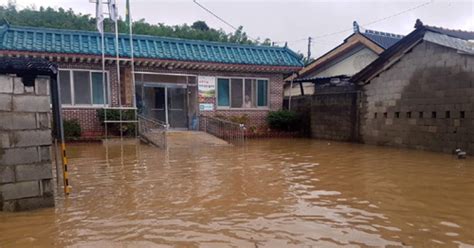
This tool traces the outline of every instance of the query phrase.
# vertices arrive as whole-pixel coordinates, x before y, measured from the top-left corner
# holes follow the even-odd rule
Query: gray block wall
[[[449,152],[458,147],[467,150],[470,154],[474,154],[474,56],[459,53],[454,49],[444,47],[424,41],[416,46],[396,63],[363,87],[363,93],[361,115],[361,138],[364,143],[393,146],[435,151]]]
[[[51,150],[52,139],[51,134],[51,114],[48,78],[36,78],[34,86],[25,87],[21,78],[11,75],[0,75],[0,211],[19,211],[54,206],[53,179],[52,173]]]
[[[316,93],[312,96],[311,111],[311,137],[315,138],[342,141],[357,141],[358,137],[357,123],[358,105],[358,94],[353,86],[348,87],[332,87],[324,89],[316,89]]]

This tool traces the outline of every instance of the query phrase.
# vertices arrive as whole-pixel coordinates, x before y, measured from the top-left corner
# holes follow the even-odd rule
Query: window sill
[[[101,109],[105,107],[107,108],[111,106],[108,105],[104,106],[105,105],[61,105],[62,109]]]
[[[252,108],[229,108],[221,107],[217,107],[216,109],[217,111],[221,110],[234,111],[268,111],[271,109],[268,107]]]

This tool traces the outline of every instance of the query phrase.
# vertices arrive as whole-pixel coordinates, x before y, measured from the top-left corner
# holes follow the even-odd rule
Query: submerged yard
[[[0,213],[0,247],[64,247],[169,247],[331,247],[344,245],[357,246],[474,247],[474,159],[458,160],[450,155],[409,150],[402,150],[354,144],[327,142],[303,139],[249,140],[244,146],[171,148],[166,151],[146,146],[110,144],[107,150],[102,144],[69,144],[70,180],[74,190],[68,198],[58,197],[55,208],[16,213]]]

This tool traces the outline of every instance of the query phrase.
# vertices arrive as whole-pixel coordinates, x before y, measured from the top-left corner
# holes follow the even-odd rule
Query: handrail
[[[149,122],[156,123],[158,125],[162,125],[162,126],[167,128],[168,127],[166,123],[162,121],[154,119],[151,119],[146,117],[142,115],[138,115],[138,118],[141,119],[142,119]]]
[[[215,117],[200,115],[201,123],[202,123],[200,129],[204,131],[222,139],[230,143],[235,144],[243,144],[245,140],[245,125],[235,122]]]
[[[154,145],[162,148],[166,148],[167,144],[167,137],[166,133],[168,129],[168,125],[165,123],[158,120],[147,118],[141,115],[138,115],[139,125],[139,134],[142,139]]]

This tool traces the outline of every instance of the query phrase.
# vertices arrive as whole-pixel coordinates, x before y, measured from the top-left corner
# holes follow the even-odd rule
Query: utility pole
[[[308,37],[308,46],[307,57],[307,61],[309,62],[311,55],[311,49],[312,37]]]

